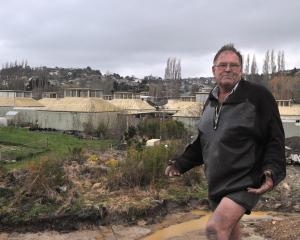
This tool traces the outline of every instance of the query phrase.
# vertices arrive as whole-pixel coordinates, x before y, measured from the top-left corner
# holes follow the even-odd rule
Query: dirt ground
[[[261,223],[255,225],[255,229],[262,235],[267,239],[278,240],[296,240],[300,239],[300,216],[293,216],[295,217],[284,218],[280,218],[279,216],[278,221],[276,218],[268,221],[263,222],[259,222]]]

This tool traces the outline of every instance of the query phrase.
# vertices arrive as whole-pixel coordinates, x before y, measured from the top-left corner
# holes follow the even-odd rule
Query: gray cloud
[[[27,59],[29,64],[35,66],[42,66],[83,67],[90,66],[105,71],[117,72],[123,75],[132,75],[142,76],[150,74],[163,76],[165,64],[168,57],[176,57],[181,59],[183,76],[206,76],[210,75],[211,60],[215,51],[225,43],[232,42],[245,53],[254,53],[261,58],[267,49],[284,50],[286,54],[287,67],[300,67],[299,46],[300,34],[298,30],[300,2],[296,0],[291,0],[285,3],[279,0],[269,0],[265,1],[257,0],[248,1],[232,0],[223,1],[195,0],[103,0],[34,0],[28,1],[13,0],[2,3],[0,11],[0,63],[17,60]]]

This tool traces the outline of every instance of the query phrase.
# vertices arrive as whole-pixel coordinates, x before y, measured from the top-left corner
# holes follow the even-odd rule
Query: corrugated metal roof
[[[69,97],[64,97],[66,98],[58,99],[42,99],[38,101],[45,105],[45,109],[41,109],[43,110],[50,111],[60,111],[81,112],[117,112],[121,110],[115,106],[107,101],[99,98],[89,98]]]
[[[147,103],[147,102],[140,99],[112,99],[114,100],[109,100],[110,103],[119,108],[123,110],[126,110],[127,113],[137,113],[141,112],[145,113],[146,112],[151,112],[155,111],[155,108]]]
[[[43,105],[36,100],[31,98],[16,98],[0,97],[0,106],[5,107],[43,107]]]

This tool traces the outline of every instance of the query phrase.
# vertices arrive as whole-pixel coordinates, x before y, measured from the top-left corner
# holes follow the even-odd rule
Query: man
[[[240,239],[239,221],[244,213],[249,214],[258,201],[260,195],[270,190],[284,178],[286,173],[285,166],[284,133],[277,105],[271,93],[262,86],[248,82],[242,79],[243,64],[241,55],[231,43],[222,47],[217,53],[214,58],[212,70],[217,86],[212,90],[204,107],[203,113],[199,123],[199,133],[197,139],[187,147],[181,156],[172,160],[165,170],[166,175],[171,177],[180,175],[195,166],[203,164],[208,184],[208,196],[210,205],[214,211],[206,226],[206,235],[208,239],[229,240]]]

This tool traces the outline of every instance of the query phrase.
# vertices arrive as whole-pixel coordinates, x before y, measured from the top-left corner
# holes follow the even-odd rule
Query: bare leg
[[[224,197],[218,206],[209,220],[207,224],[206,231],[206,235],[209,240],[239,240],[240,238],[239,221],[245,212],[245,209],[230,199],[226,197]]]
[[[240,240],[241,238],[241,231],[239,222],[238,222],[232,231],[229,239],[232,240]]]

